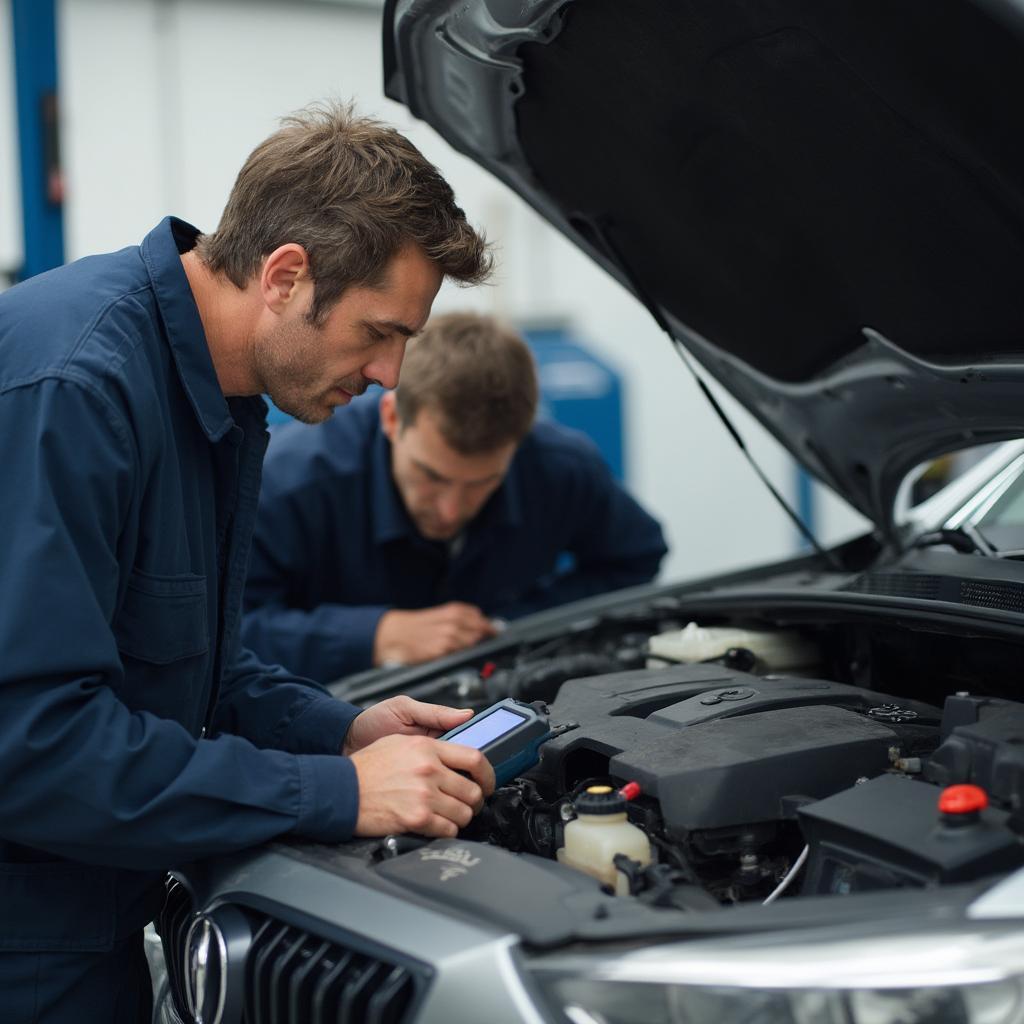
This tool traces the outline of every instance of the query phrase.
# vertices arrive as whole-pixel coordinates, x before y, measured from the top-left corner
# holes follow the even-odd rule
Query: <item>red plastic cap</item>
[[[480,679],[486,681],[494,674],[498,667],[496,663],[492,661],[487,661],[481,668],[479,673]]]
[[[639,784],[631,781],[626,784],[619,790],[619,794],[629,802],[641,794],[641,788]]]
[[[961,784],[945,788],[939,798],[938,808],[941,813],[957,815],[978,812],[987,807],[989,803],[987,793],[979,786],[968,784]]]

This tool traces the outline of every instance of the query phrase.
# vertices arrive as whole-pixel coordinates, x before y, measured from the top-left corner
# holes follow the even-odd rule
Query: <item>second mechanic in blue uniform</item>
[[[529,347],[515,334],[488,317],[462,312],[434,318],[409,347],[397,392],[358,399],[313,429],[290,423],[276,429],[266,461],[246,595],[244,641],[262,656],[322,682],[387,662],[413,664],[467,647],[493,634],[492,617],[511,618],[583,597],[651,580],[667,550],[659,524],[615,481],[594,445],[582,435],[548,422],[534,422],[539,392]]]

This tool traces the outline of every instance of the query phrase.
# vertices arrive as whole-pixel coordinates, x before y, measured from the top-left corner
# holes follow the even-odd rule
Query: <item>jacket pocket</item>
[[[116,926],[117,895],[114,870],[83,865],[48,863],[0,863],[0,951],[42,951],[103,952],[113,948]]]
[[[206,577],[192,574],[168,576],[152,574],[136,569],[131,572],[122,606],[113,623],[113,630],[119,650],[127,656],[158,665],[165,665],[178,660],[204,654],[209,648],[209,635],[207,618]]]

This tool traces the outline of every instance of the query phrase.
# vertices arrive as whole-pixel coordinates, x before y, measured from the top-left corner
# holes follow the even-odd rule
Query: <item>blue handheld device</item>
[[[554,735],[547,714],[532,705],[508,698],[493,705],[439,738],[475,748],[483,752],[493,766],[497,785],[503,785],[539,762],[539,746]]]

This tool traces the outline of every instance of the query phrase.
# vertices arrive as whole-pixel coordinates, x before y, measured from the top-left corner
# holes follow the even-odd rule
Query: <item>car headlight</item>
[[[1011,928],[970,928],[958,931],[869,936],[837,942],[780,940],[779,934],[731,941],[680,943],[609,957],[535,961],[531,971],[548,1004],[570,1024],[807,1024],[1020,1024],[1024,1019],[1024,925]]]

